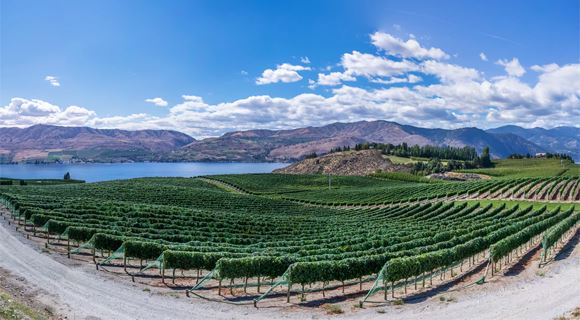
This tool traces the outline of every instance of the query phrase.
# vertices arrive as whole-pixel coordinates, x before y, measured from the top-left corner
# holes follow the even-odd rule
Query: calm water
[[[30,179],[62,179],[66,172],[70,172],[72,179],[79,179],[91,182],[133,178],[140,177],[189,177],[202,175],[223,174],[256,173],[268,173],[275,169],[289,165],[284,163],[116,163],[112,164],[57,164],[37,165],[31,164],[9,165],[0,165],[0,177]]]

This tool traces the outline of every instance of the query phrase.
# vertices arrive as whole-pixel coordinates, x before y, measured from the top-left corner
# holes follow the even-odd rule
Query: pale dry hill
[[[380,151],[376,150],[364,150],[362,151],[353,151],[333,153],[310,159],[305,159],[299,162],[294,163],[284,168],[278,169],[273,172],[277,173],[298,174],[322,174],[345,175],[355,175],[360,176],[374,173],[379,170],[386,172],[399,171],[410,171],[409,167],[394,164],[387,158],[382,155]]]

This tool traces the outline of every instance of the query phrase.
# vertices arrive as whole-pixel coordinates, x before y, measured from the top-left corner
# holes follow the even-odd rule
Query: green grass
[[[413,164],[417,162],[419,162],[418,161],[411,158],[396,156],[392,155],[391,155],[384,156],[393,162],[395,164]]]
[[[459,172],[477,173],[489,175],[493,177],[509,178],[530,177],[547,177],[564,175],[577,177],[580,176],[580,165],[565,161],[562,162],[558,159],[547,159],[533,158],[531,159],[515,159],[495,160],[494,163],[495,167],[491,168],[479,169],[460,170]]]
[[[6,291],[0,289],[0,319],[11,320],[29,319],[36,320],[49,319],[49,315],[43,312],[35,310],[18,301]]]

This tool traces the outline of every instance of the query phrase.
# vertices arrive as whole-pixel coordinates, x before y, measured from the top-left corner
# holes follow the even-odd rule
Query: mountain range
[[[161,156],[195,141],[192,137],[176,131],[162,130],[144,130],[132,131],[113,129],[96,129],[85,127],[64,127],[48,125],[36,125],[26,128],[0,128],[0,162],[28,162],[33,161],[52,162],[57,160],[74,161],[115,162],[160,160]]]
[[[485,146],[489,146],[493,157],[502,158],[514,153],[562,152],[570,154],[578,161],[580,157],[579,143],[580,137],[580,128],[570,127],[560,127],[552,129],[535,128],[527,129],[516,126],[508,126],[487,130],[475,128],[445,129],[429,129],[380,120],[348,123],[335,123],[319,127],[310,127],[287,130],[253,130],[229,132],[221,136],[197,140],[183,133],[167,130],[146,130],[132,131],[113,129],[96,129],[84,127],[63,127],[47,125],[36,125],[26,128],[0,128],[0,162],[24,162],[39,161],[43,162],[66,161],[101,162],[146,161],[236,161],[248,162],[269,161],[296,161],[313,152],[325,154],[332,148],[366,142],[377,142],[397,144],[405,142],[410,145],[429,145],[472,146],[480,152]]]

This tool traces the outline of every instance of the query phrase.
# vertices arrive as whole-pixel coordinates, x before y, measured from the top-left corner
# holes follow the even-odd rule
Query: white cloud
[[[303,77],[297,71],[303,71],[310,70],[310,68],[298,65],[293,65],[286,63],[282,63],[284,64],[277,65],[276,69],[267,69],[263,71],[262,76],[256,79],[256,84],[261,85],[281,82],[286,83],[301,81]]]
[[[492,127],[509,123],[527,127],[569,125],[577,126],[580,121],[580,64],[557,65],[553,64],[535,65],[530,68],[538,73],[536,79],[526,82],[520,78],[525,71],[517,59],[500,60],[509,76],[486,78],[485,74],[476,69],[431,58],[404,57],[390,58],[385,55],[353,52],[341,55],[339,71],[318,74],[316,79],[309,79],[308,84],[313,88],[319,85],[334,86],[322,94],[304,93],[288,98],[273,97],[268,95],[252,96],[237,100],[211,104],[198,95],[183,95],[181,102],[168,108],[164,115],[156,116],[149,113],[136,113],[124,116],[101,117],[92,110],[77,106],[63,107],[37,99],[13,98],[8,105],[0,108],[0,126],[26,126],[39,123],[66,125],[84,125],[102,128],[149,129],[175,129],[200,137],[217,136],[229,131],[253,129],[286,129],[307,126],[317,126],[339,121],[345,122],[383,119],[420,126],[449,128],[471,126]],[[307,67],[283,64],[262,77],[264,83],[299,81],[303,77],[297,72],[311,70]],[[363,88],[355,86],[359,77],[378,84]]]
[[[351,53],[344,54],[341,61],[341,64],[347,73],[354,76],[375,77],[383,77],[396,75],[417,70],[418,68],[416,64],[407,60],[397,61],[390,60],[379,56],[354,51]]]
[[[45,81],[49,82],[50,85],[54,87],[60,87],[60,83],[57,77],[55,76],[51,76],[49,75],[45,77]]]
[[[244,76],[248,75],[248,72],[244,70],[242,70],[241,69],[240,74]]]
[[[0,126],[28,126],[36,124],[74,125],[85,125],[92,118],[96,115],[93,111],[77,106],[69,106],[63,110],[58,106],[42,100],[36,99],[28,99],[15,97],[11,99],[10,103],[6,106],[0,108]]]
[[[378,78],[374,79],[371,79],[371,82],[375,83],[386,84],[407,83],[412,84],[417,83],[422,81],[424,80],[420,77],[413,74],[410,74],[406,77],[393,77],[387,80]]]
[[[407,60],[395,61],[383,57],[370,54],[354,51],[351,53],[346,53],[342,56],[340,65],[344,68],[344,72],[332,72],[328,74],[319,73],[316,84],[309,87],[313,88],[319,85],[324,86],[335,86],[339,85],[345,81],[356,81],[356,77],[364,77],[370,80],[385,77],[390,77],[407,73],[407,72],[419,70],[419,66],[412,62]]]
[[[421,71],[425,73],[437,76],[441,81],[446,83],[467,81],[479,79],[482,76],[478,70],[471,68],[467,68],[457,65],[444,63],[432,60],[427,60],[422,65]]]
[[[328,74],[324,74],[320,73],[318,75],[318,80],[315,85],[330,86],[335,86],[339,85],[344,81],[356,81],[356,78],[351,75],[347,73],[337,72],[332,72]],[[312,86],[315,83],[311,83]]]
[[[300,58],[301,63],[305,64],[309,64],[311,63],[310,59],[306,56]]]
[[[488,59],[485,53],[481,52],[479,55],[479,56],[482,61],[488,61]]]
[[[421,46],[419,42],[416,39],[412,38],[406,41],[383,32],[375,32],[371,37],[372,43],[378,48],[383,50],[388,54],[405,58],[430,59],[434,59],[439,60],[444,59],[448,59],[449,55],[442,50],[434,47],[428,49]]]
[[[151,103],[155,105],[160,107],[164,107],[168,106],[168,102],[163,99],[159,97],[157,97],[155,98],[145,99],[145,102]]]
[[[520,77],[525,74],[525,70],[522,66],[517,58],[513,58],[512,60],[503,59],[497,60],[496,64],[503,66],[507,74],[512,77]]]
[[[537,72],[542,73],[552,72],[558,69],[559,69],[559,65],[555,63],[550,63],[552,64],[542,65],[543,66],[538,65],[534,65],[530,67],[530,69]]]

